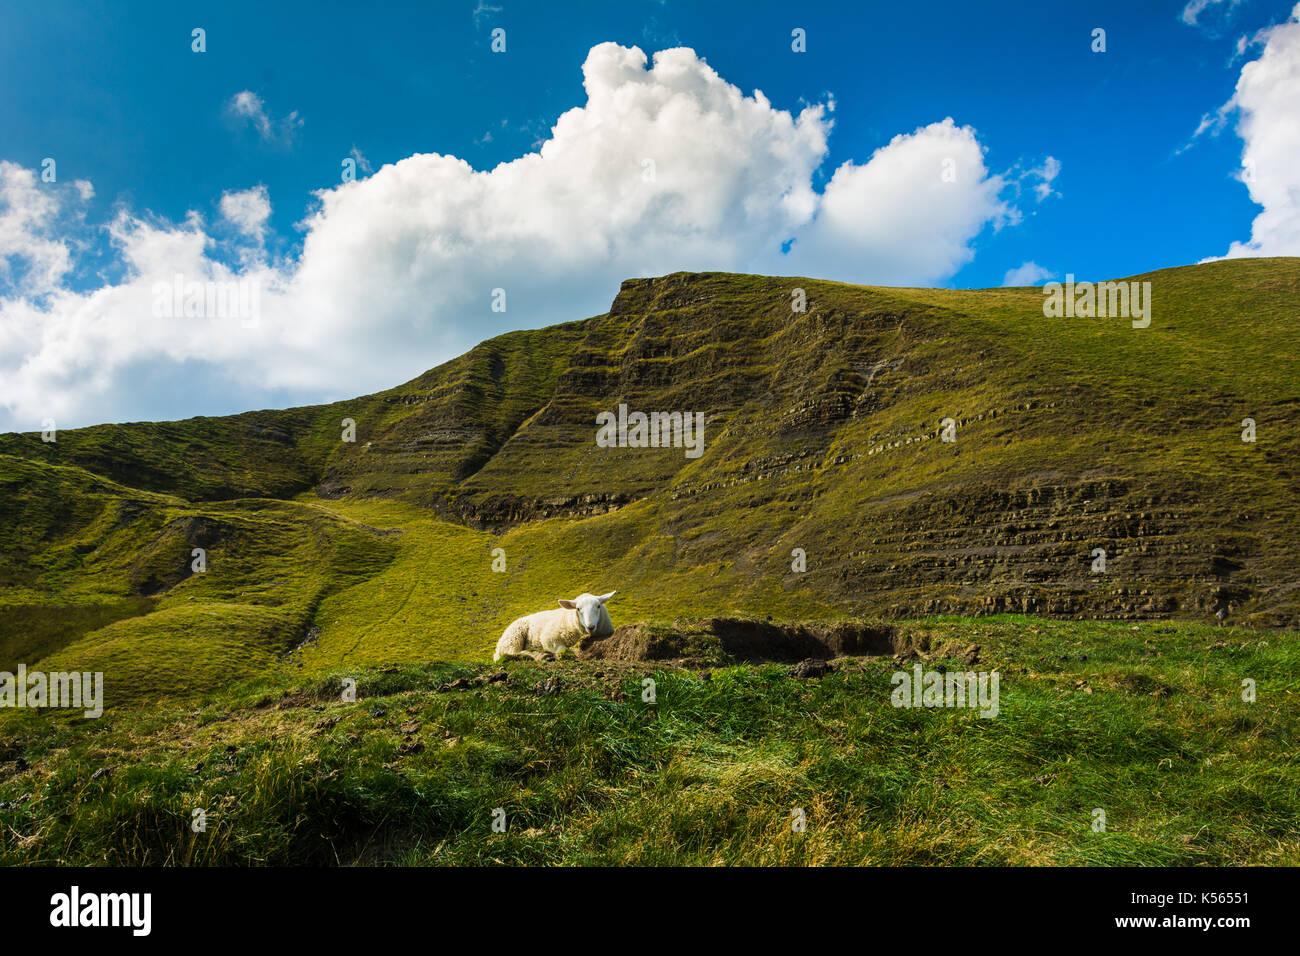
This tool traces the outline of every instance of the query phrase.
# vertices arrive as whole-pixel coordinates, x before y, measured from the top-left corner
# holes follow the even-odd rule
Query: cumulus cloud
[[[951,118],[897,136],[860,165],[848,160],[836,170],[819,201],[815,221],[796,236],[788,259],[797,273],[858,282],[917,286],[945,279],[975,256],[970,240],[990,223],[995,229],[1016,220],[1018,213],[999,197],[1007,183],[1001,176],[990,175],[984,163],[984,151],[971,127],[958,127]]]
[[[268,192],[264,185],[259,185],[250,189],[224,192],[219,203],[219,208],[223,217],[245,236],[255,239],[260,243],[264,237],[267,223],[271,210]]]
[[[604,312],[622,278],[684,270],[760,271],[892,284],[941,282],[971,259],[978,234],[1019,219],[1015,206],[999,197],[1009,183],[988,170],[975,131],[947,119],[898,136],[862,163],[842,163],[820,194],[812,184],[827,155],[832,122],[829,104],[809,105],[796,114],[775,108],[760,91],[746,96],[687,48],[661,51],[649,62],[642,50],[606,43],[592,48],[583,66],[586,103],[562,114],[537,151],[483,171],[454,156],[420,153],[318,193],[299,227],[306,233],[295,258],[271,262],[262,246],[272,201],[263,186],[223,194],[218,209],[234,238],[220,240],[197,211],[176,225],[121,210],[108,229],[125,275],[120,282],[86,293],[61,288],[68,247],[56,241],[44,252],[45,299],[0,285],[0,427],[30,428],[50,414],[63,424],[213,412],[213,402],[249,407],[340,398],[402,382],[494,333]],[[252,283],[260,313],[255,324],[166,308],[178,276],[183,284]],[[12,229],[37,235],[51,214],[18,167],[8,166],[3,182],[17,181]],[[266,111],[255,97],[243,107],[256,125]],[[497,289],[504,290],[506,312],[492,311]]]
[[[1004,278],[1003,287],[1020,287],[1037,285],[1053,277],[1053,272],[1031,261],[1027,261],[1008,271]]]
[[[1226,107],[1237,115],[1236,131],[1243,141],[1241,180],[1247,186],[1251,200],[1264,208],[1253,221],[1250,240],[1232,242],[1226,257],[1300,255],[1300,125],[1300,19],[1300,3],[1293,10],[1289,20],[1262,33],[1263,51],[1259,58],[1243,65],[1233,98]]]

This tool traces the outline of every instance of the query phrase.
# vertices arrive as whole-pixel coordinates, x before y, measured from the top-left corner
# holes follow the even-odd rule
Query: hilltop
[[[1274,628],[1300,623],[1298,437],[1300,259],[1213,262],[1131,277],[1152,283],[1153,322],[1143,330],[1122,319],[1045,318],[1041,289],[947,290],[864,287],[796,278],[687,273],[625,282],[607,315],[499,336],[399,387],[328,405],[173,422],[106,425],[60,432],[52,444],[33,434],[0,436],[0,669],[23,662],[104,670],[116,700],[195,692],[284,666],[320,671],[339,666],[485,657],[508,620],[582,590],[619,590],[611,609],[616,623],[717,615],[803,621],[1015,612],[1048,617],[1115,619],[1172,618]],[[598,448],[595,418],[623,404],[634,410],[703,412],[705,451],[695,459],[679,448]],[[190,572],[194,547],[206,549],[207,571]],[[791,311],[792,289],[806,291],[806,312]],[[1243,419],[1255,421],[1256,442],[1242,442]],[[1106,550],[1106,573],[1092,571],[1097,548]],[[345,418],[355,422],[355,442],[344,442]]]

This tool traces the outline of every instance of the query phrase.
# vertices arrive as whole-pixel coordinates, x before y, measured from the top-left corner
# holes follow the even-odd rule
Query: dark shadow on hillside
[[[775,623],[771,621],[729,618],[674,621],[672,625],[636,623],[619,626],[607,637],[587,637],[574,649],[580,659],[638,662],[676,660],[710,663],[755,663],[769,661],[790,663],[812,659],[830,659],[843,656],[891,656],[900,651],[898,629],[888,624],[859,621]]]

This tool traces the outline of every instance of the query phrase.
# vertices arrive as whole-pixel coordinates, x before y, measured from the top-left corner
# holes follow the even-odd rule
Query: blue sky
[[[36,429],[45,411],[65,423],[229,412],[256,405],[339,398],[394,384],[495,332],[602,312],[624,272],[720,267],[891,284],[995,287],[1020,266],[1036,284],[1049,276],[1117,277],[1227,254],[1235,242],[1258,254],[1298,254],[1281,241],[1251,235],[1261,207],[1243,182],[1242,109],[1227,110],[1244,68],[1273,44],[1278,59],[1296,44],[1266,30],[1293,17],[1294,0],[1184,3],[683,3],[665,2],[278,4],[225,2],[9,5],[0,16],[0,163],[7,163],[10,236],[0,249],[0,428]],[[563,235],[509,232],[510,209],[547,189],[580,193],[624,148],[604,141],[589,164],[571,144],[564,170],[496,182],[480,206],[474,177],[448,170],[446,192],[465,191],[449,209],[439,209],[438,167],[390,167],[418,154],[441,154],[484,172],[538,150],[562,114],[588,104],[582,65],[601,43],[648,53],[682,46],[746,98],[760,89],[774,114],[823,105],[822,119],[751,167],[756,142],[781,138],[781,121],[727,114],[700,129],[688,109],[675,141],[661,117],[651,153],[684,207],[718,194],[732,197],[705,222],[662,208],[594,224],[576,216],[573,249],[553,271],[547,256]],[[133,345],[126,284],[172,268],[188,277],[259,276],[266,322],[243,338],[150,325],[151,348]],[[928,128],[940,152],[962,146],[960,216],[919,208],[909,239],[870,196],[905,192],[884,167],[843,187],[838,232],[826,187],[843,162],[865,166],[881,146]],[[349,291],[373,283],[374,320],[324,316],[315,345],[301,331],[337,299],[307,280],[336,274],[356,263]],[[1284,73],[1253,90],[1256,128],[1295,136]],[[497,269],[469,289],[449,289],[463,269],[449,249],[468,246]],[[365,200],[340,187],[340,162],[351,154],[361,161],[359,180],[378,179]],[[780,218],[742,207],[748,182],[760,196],[788,191]],[[1288,185],[1261,150],[1260,196],[1287,196]],[[615,111],[571,143],[619,135]],[[317,250],[306,249],[311,213],[341,223],[331,236],[322,219]],[[488,292],[501,286],[513,299],[506,313],[491,312]],[[352,220],[362,202],[401,221]],[[626,184],[587,189],[618,206]],[[791,51],[791,29],[806,30],[807,52]],[[45,158],[57,160],[57,182],[39,180]],[[191,51],[192,28],[206,30],[206,52]],[[1106,29],[1106,52],[1092,52],[1092,30]],[[504,54],[490,50],[494,28],[506,30]],[[329,336],[357,360],[324,353]],[[611,60],[614,85],[635,74]],[[942,233],[931,256],[925,227]],[[950,117],[959,134],[931,126]],[[338,193],[338,211],[316,192]],[[705,150],[701,129],[720,138]]]

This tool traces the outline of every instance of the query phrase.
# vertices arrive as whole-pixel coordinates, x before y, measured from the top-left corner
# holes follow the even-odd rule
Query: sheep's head
[[[600,623],[602,606],[617,592],[610,592],[604,595],[596,596],[585,592],[572,600],[560,599],[558,603],[561,607],[576,611],[579,626],[585,634],[591,634]]]

